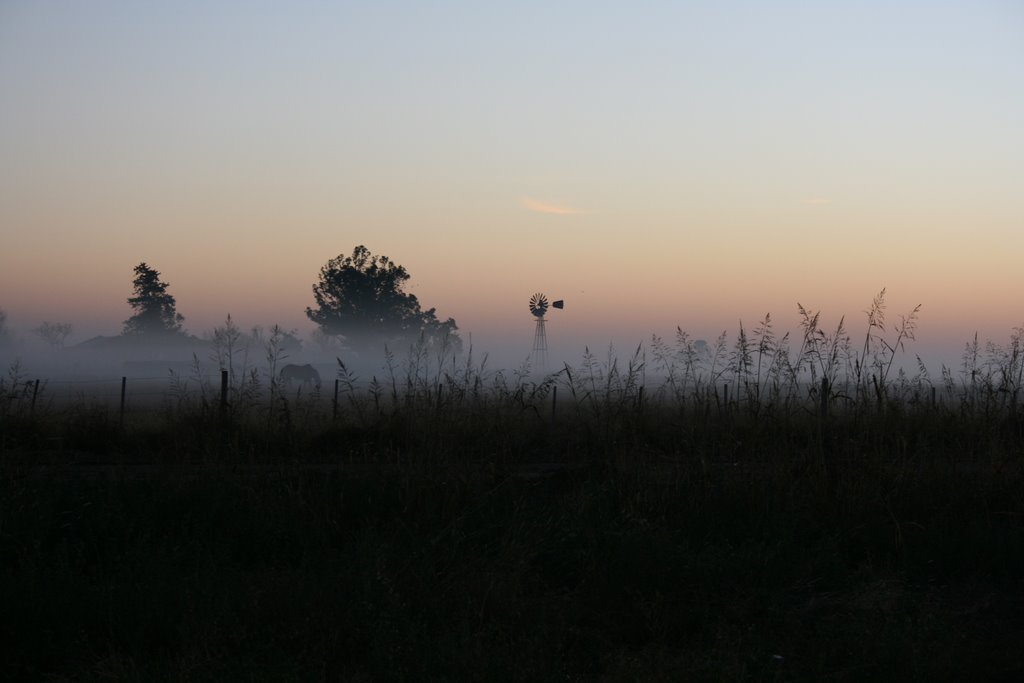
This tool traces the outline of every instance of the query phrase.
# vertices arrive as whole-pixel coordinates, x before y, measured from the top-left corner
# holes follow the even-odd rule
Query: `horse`
[[[283,384],[287,385],[294,381],[300,382],[302,387],[311,384],[319,388],[321,387],[321,379],[319,373],[312,365],[308,364],[302,365],[288,364],[281,368],[280,375],[280,379]]]

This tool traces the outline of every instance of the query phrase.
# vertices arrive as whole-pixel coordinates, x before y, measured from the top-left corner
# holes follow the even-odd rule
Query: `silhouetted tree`
[[[6,346],[11,340],[11,334],[7,326],[7,313],[0,308],[0,346]]]
[[[422,334],[430,341],[441,340],[446,336],[456,350],[461,345],[455,320],[438,321],[434,308],[422,310],[416,296],[405,292],[404,287],[410,276],[404,267],[395,263],[385,256],[375,256],[363,245],[355,247],[351,256],[337,256],[321,268],[318,282],[312,286],[317,308],[306,308],[306,315],[319,326],[324,334],[342,337],[349,348],[360,352],[377,348],[383,345],[415,340]]]
[[[62,348],[67,338],[72,334],[73,328],[70,323],[51,323],[45,320],[41,325],[34,329],[32,332],[38,336],[54,348]]]
[[[135,314],[125,321],[123,334],[128,335],[163,336],[183,334],[182,324],[184,317],[176,311],[175,298],[167,292],[168,283],[159,280],[160,273],[143,262],[134,268],[133,290],[135,295],[126,299],[130,306],[135,310]]]

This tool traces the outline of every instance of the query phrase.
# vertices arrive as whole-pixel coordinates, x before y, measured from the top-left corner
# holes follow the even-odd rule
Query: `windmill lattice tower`
[[[529,302],[530,313],[536,317],[534,340],[530,358],[534,370],[544,372],[548,371],[548,351],[544,316],[549,305],[546,295],[542,293],[534,293]],[[559,300],[550,304],[555,308],[564,309],[564,301]]]

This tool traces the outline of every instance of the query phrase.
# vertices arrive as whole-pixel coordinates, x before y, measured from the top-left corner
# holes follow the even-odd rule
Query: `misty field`
[[[48,402],[47,385],[13,371],[0,384],[0,655],[10,680],[1019,680],[1024,674],[1024,443],[1019,332],[1004,346],[968,345],[961,368],[909,374],[893,365],[914,317],[886,339],[871,333],[856,347],[842,329],[824,333],[809,314],[797,350],[773,335],[769,320],[750,333],[703,348],[683,333],[670,342],[657,339],[628,357],[594,357],[548,372],[487,370],[486,363],[425,346],[386,360],[378,377],[358,377],[342,362],[321,387],[279,384],[272,371],[226,374],[223,394],[216,375],[170,376],[157,402],[122,410],[116,401]]]

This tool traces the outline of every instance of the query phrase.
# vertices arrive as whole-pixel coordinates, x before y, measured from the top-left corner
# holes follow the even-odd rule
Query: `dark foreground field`
[[[43,417],[11,413],[5,417],[0,492],[0,678],[7,680],[774,680],[1024,680],[1024,476],[1019,412],[987,416],[960,408],[880,406],[872,414],[761,413],[727,406],[699,410],[634,402],[549,415],[525,403],[452,416],[439,404],[335,418],[282,411],[241,420],[205,408],[134,417],[121,427],[115,412],[98,407]]]
[[[262,681],[389,680],[1024,681],[1024,332],[1017,330],[1007,346],[968,344],[961,370],[932,379],[922,363],[914,377],[892,368],[896,353],[913,334],[913,312],[883,341],[882,292],[871,307],[867,337],[860,352],[842,329],[826,334],[807,311],[797,354],[772,333],[768,317],[729,351],[722,336],[709,353],[680,331],[674,347],[653,338],[650,352],[601,364],[587,351],[583,365],[537,379],[527,370],[495,373],[440,351],[435,362],[423,340],[401,364],[388,354],[382,377],[358,378],[340,361],[332,391],[278,385],[275,348],[268,348],[268,368],[231,371],[232,353],[218,359],[222,384],[210,386],[197,361],[193,380],[172,374],[158,405],[104,404],[86,396],[69,405],[51,400],[46,383],[20,377],[16,365],[0,384],[0,680]]]

